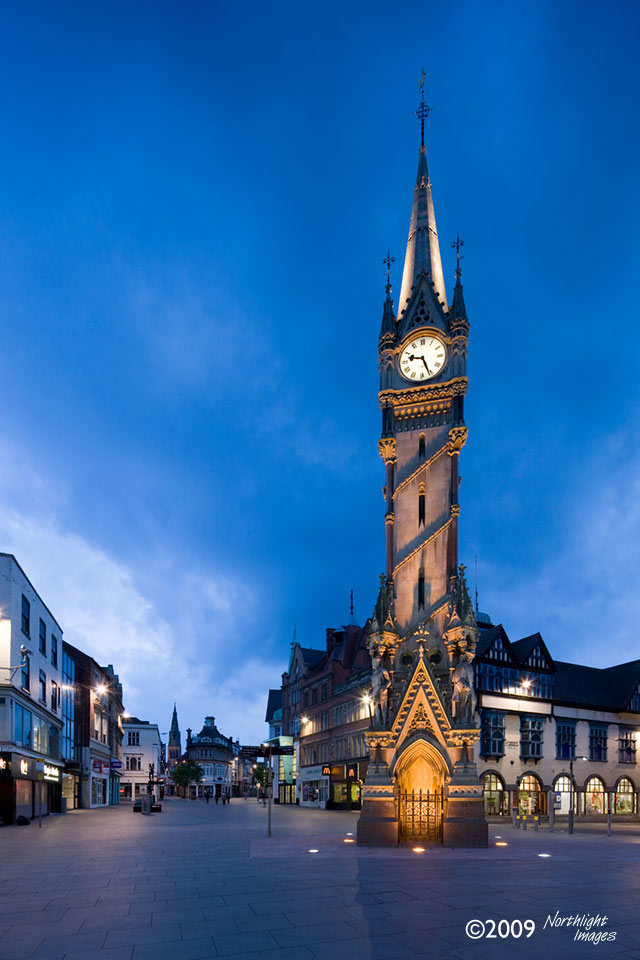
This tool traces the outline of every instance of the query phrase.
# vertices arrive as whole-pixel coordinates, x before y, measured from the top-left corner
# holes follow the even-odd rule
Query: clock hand
[[[423,362],[425,366],[428,376],[431,376],[431,373],[428,366],[424,356],[422,356],[418,359],[422,359]]]

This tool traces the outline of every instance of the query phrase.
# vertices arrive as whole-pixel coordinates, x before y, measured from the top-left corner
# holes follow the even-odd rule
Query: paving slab
[[[435,960],[493,960],[542,956],[544,960],[599,955],[640,960],[640,870],[640,825],[615,826],[611,838],[601,828],[578,823],[575,834],[515,831],[511,825],[491,825],[491,846],[476,852],[428,845],[423,855],[405,847],[377,849],[343,843],[354,832],[358,813],[273,807],[273,837],[266,838],[266,810],[252,801],[234,801],[228,808],[174,799],[164,802],[162,813],[139,819],[125,806],[45,818],[42,829],[29,832],[8,826],[0,832],[3,868],[0,889],[0,960],[201,960],[224,955],[239,960],[394,960],[402,957]],[[616,931],[616,940],[597,945],[573,940],[574,930],[544,924],[557,913],[561,916],[607,914],[607,929]],[[531,939],[470,940],[465,930],[468,921],[520,921],[531,918],[537,926]],[[509,846],[494,846],[498,836]]]

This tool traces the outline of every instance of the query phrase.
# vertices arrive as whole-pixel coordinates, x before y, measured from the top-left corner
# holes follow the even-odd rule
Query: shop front
[[[107,806],[109,802],[109,789],[110,763],[97,759],[92,759],[91,763],[90,778],[90,799],[89,806],[93,808]]]
[[[301,805],[320,808],[325,806],[329,798],[330,771],[328,767],[316,766],[300,767],[299,784],[300,791],[299,800]]]
[[[330,774],[330,783],[329,796],[327,804],[327,809],[349,809],[356,810],[361,808],[361,799],[362,785],[368,765],[368,761],[362,761],[344,764],[334,764],[323,769],[328,770]]]
[[[25,756],[14,752],[0,753],[0,817],[5,824],[15,823],[17,817],[22,816],[32,819],[61,811],[62,765],[54,761]]]

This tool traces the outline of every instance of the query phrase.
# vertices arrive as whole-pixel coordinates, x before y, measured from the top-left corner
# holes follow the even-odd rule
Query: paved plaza
[[[481,851],[447,850],[435,845],[418,854],[405,847],[389,850],[363,849],[350,842],[358,814],[273,807],[273,838],[266,839],[266,808],[254,801],[237,800],[226,806],[174,799],[164,802],[163,812],[149,817],[133,814],[130,806],[44,818],[43,824],[0,829],[1,960],[191,960],[228,955],[236,960],[382,960],[407,957],[434,960],[462,960],[540,956],[547,960],[584,956],[640,958],[639,874],[640,828],[617,825],[609,838],[604,827],[579,827],[576,834],[516,831],[510,826],[491,826],[491,846]],[[536,921],[532,937],[470,940],[464,926],[473,920]],[[603,926],[616,940],[598,943],[574,941],[577,927],[543,927],[548,914],[561,918],[590,914],[609,917]],[[501,930],[519,932],[518,924]]]

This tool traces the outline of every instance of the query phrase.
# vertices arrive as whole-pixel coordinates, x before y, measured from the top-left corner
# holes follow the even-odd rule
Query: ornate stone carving
[[[390,463],[395,463],[397,459],[396,454],[396,438],[386,437],[379,439],[378,446],[379,453],[385,464]]]
[[[466,441],[468,433],[467,427],[452,427],[449,432],[448,451],[450,455],[460,452]]]
[[[453,670],[451,678],[453,685],[452,707],[453,715],[456,725],[472,722],[476,705],[476,701],[473,683],[473,669],[471,665],[471,657],[466,653],[462,653],[458,662]]]
[[[391,677],[389,672],[384,665],[384,659],[382,651],[378,648],[372,654],[372,695],[374,703],[374,721],[385,727],[387,721],[389,689],[391,685]]]

